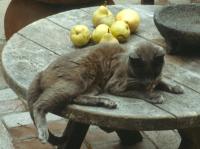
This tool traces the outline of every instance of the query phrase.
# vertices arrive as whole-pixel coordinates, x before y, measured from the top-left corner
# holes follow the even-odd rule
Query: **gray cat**
[[[99,106],[107,108],[116,108],[116,103],[110,99],[96,96],[101,93],[106,92],[114,95],[138,98],[145,100],[151,103],[162,103],[164,99],[160,94],[153,92],[154,88],[156,88],[176,94],[183,93],[183,89],[179,86],[175,86],[162,80],[161,74],[164,63],[164,59],[165,51],[160,47],[147,42],[143,42],[131,49],[126,49],[121,47],[120,44],[116,44],[106,43],[88,47],[84,49],[77,50],[69,54],[60,57],[46,68],[46,69],[38,74],[31,84],[29,89],[27,98],[31,116],[37,129],[39,139],[43,142],[48,142],[52,144],[57,145],[66,141],[62,138],[55,137],[48,129],[45,115],[49,112],[58,112],[68,104],[78,104],[94,106]]]

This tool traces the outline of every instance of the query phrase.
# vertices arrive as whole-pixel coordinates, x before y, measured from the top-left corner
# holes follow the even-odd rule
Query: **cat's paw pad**
[[[117,107],[117,105],[114,101],[110,100],[105,100],[103,103],[104,106],[108,108],[113,109]]]
[[[149,101],[154,104],[162,104],[165,100],[163,96],[161,95],[154,95],[154,97],[153,95]]]
[[[176,94],[183,94],[184,93],[184,89],[183,86],[175,85],[177,86],[173,86],[171,89],[172,92]]]
[[[38,131],[38,136],[39,140],[43,143],[48,143],[49,134],[48,129],[44,128],[39,128]]]

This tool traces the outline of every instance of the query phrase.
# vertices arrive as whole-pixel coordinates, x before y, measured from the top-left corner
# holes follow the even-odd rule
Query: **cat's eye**
[[[139,67],[144,65],[144,61],[140,58],[130,58],[131,64],[132,66]]]

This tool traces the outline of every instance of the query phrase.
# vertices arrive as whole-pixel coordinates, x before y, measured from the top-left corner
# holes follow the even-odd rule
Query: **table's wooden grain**
[[[76,121],[108,127],[133,130],[153,130],[170,129],[194,127],[199,126],[200,122],[200,69],[198,69],[200,62],[198,55],[192,56],[173,56],[167,55],[166,60],[166,65],[164,69],[164,76],[169,79],[185,87],[185,94],[181,95],[176,95],[164,92],[162,93],[167,100],[162,104],[156,105],[151,104],[139,99],[132,99],[112,96],[111,98],[117,102],[119,108],[112,110],[101,108],[73,105],[68,106],[66,113],[66,117]],[[25,98],[28,87],[34,76],[40,71],[47,67],[49,63],[61,55],[65,53],[73,51],[75,49],[69,39],[69,31],[72,26],[76,24],[86,24],[93,31],[93,27],[91,21],[92,12],[97,8],[95,6],[90,8],[86,8],[68,11],[45,18],[31,24],[21,30],[17,33],[9,40],[4,48],[2,55],[2,59],[3,71],[6,79],[11,88],[20,96]],[[156,28],[153,21],[153,13],[159,6],[124,5],[108,6],[114,14],[123,8],[132,8],[139,12],[141,19],[141,24],[136,34],[131,36],[130,40],[125,45],[128,47],[134,46],[137,42],[145,40],[151,41],[154,43],[165,47],[165,42]]]

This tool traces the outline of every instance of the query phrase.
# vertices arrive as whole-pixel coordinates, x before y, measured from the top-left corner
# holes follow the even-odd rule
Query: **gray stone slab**
[[[29,112],[22,112],[20,113],[16,113],[7,115],[2,117],[3,122],[5,123],[6,127],[10,128],[12,127],[16,127],[24,125],[33,124],[32,120],[30,116]],[[50,114],[47,114],[47,121],[52,121],[64,119],[56,115],[52,114],[48,113]]]
[[[0,101],[0,115],[4,115],[6,114],[13,113],[22,112],[26,110],[26,109],[22,101],[18,100],[9,100],[7,101],[3,100],[5,101]]]
[[[12,139],[8,132],[6,128],[0,120],[0,149],[14,149],[14,147],[12,143]]]
[[[151,140],[156,147],[158,149],[178,149],[178,148],[180,144],[181,139],[180,136],[177,131],[171,130],[167,130],[169,131],[146,131],[144,132],[144,136],[145,136]]]
[[[3,101],[10,100],[14,100],[18,99],[18,97],[12,89],[8,88],[6,89],[4,89],[0,90],[0,102]]]

